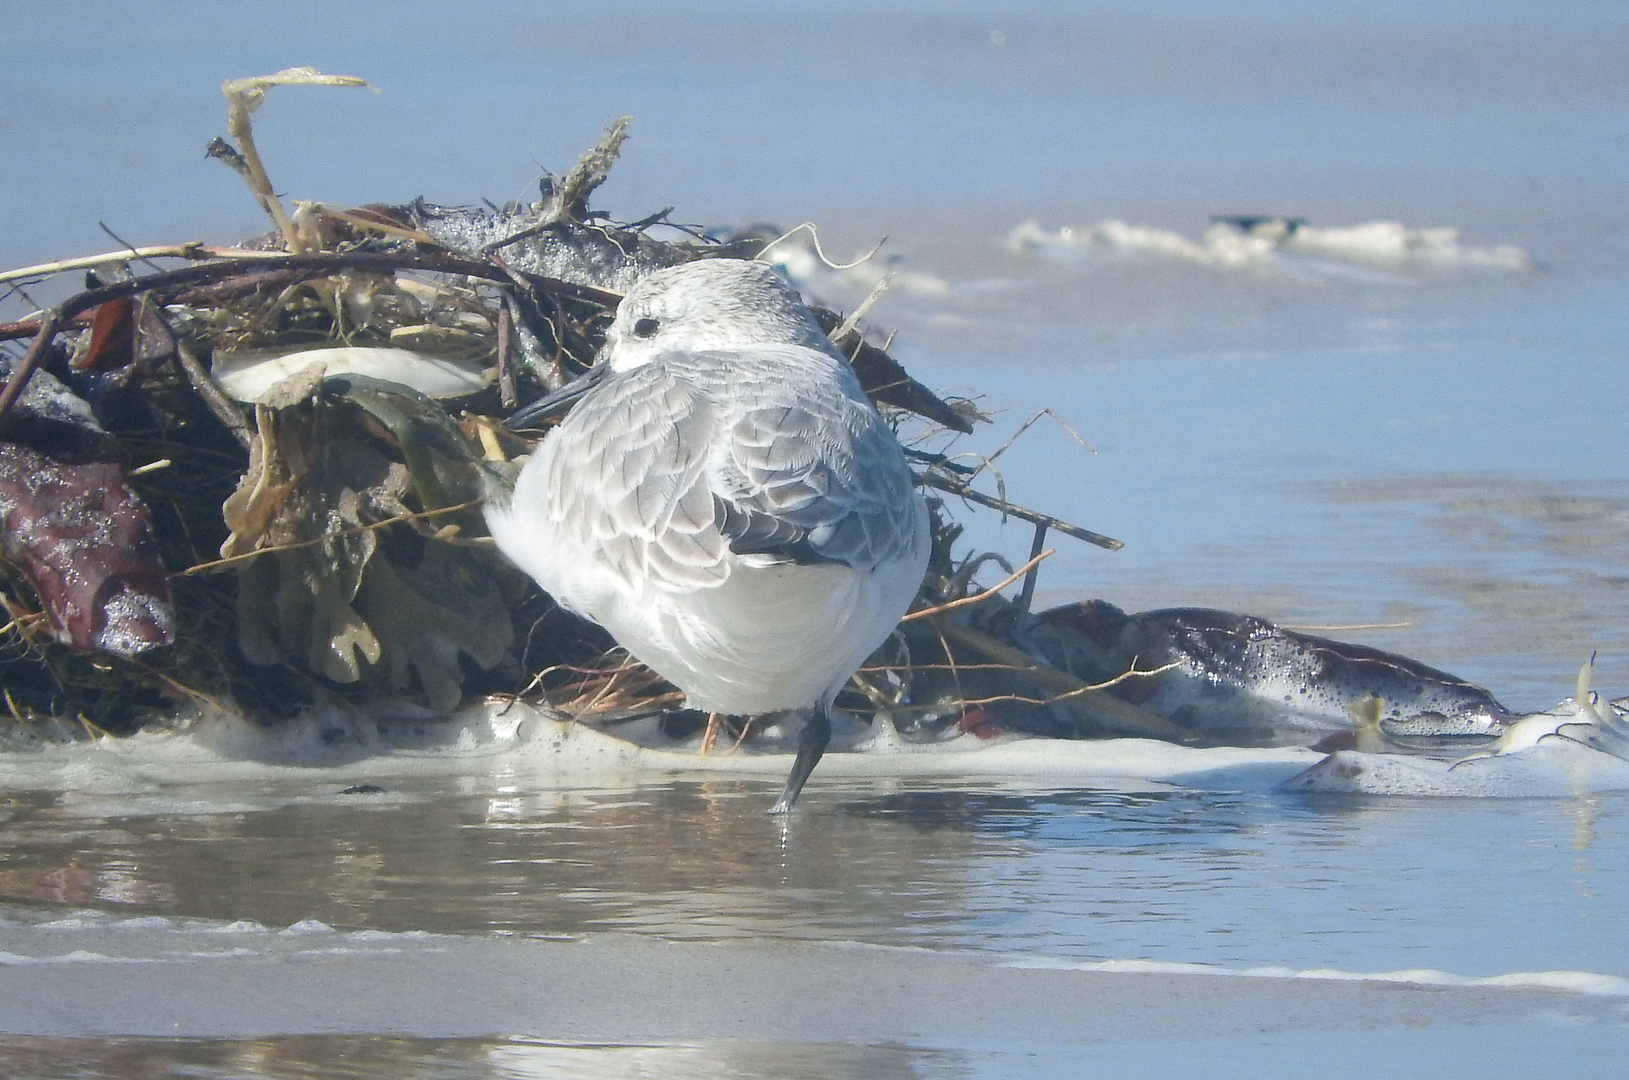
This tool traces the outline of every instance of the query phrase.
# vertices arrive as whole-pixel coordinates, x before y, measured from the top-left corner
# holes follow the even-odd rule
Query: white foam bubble
[[[364,800],[347,793],[360,782],[424,776],[509,776],[531,787],[591,788],[674,775],[784,776],[791,762],[792,741],[767,738],[736,753],[700,754],[693,745],[668,739],[654,726],[623,725],[613,734],[508,702],[494,702],[437,721],[373,719],[333,714],[316,715],[269,730],[225,714],[201,714],[176,728],[14,755],[0,753],[0,785],[26,790],[60,790],[62,807],[85,816],[250,812],[309,802],[375,807],[408,797],[387,792]],[[1218,785],[1233,789],[1266,789],[1314,763],[1319,755],[1301,749],[1189,748],[1142,738],[1085,742],[1008,735],[989,740],[966,734],[929,742],[911,742],[855,725],[835,735],[820,772],[829,777],[953,777],[1050,787],[1103,785],[1155,790],[1175,784]]]
[[[316,919],[312,918],[298,921],[279,933],[286,935],[331,934],[335,932],[334,928]]]
[[[32,929],[59,931],[67,931],[105,928],[113,919],[102,912],[83,912],[35,924]]]
[[[39,964],[93,964],[97,963],[118,964],[145,963],[157,962],[151,958],[111,956],[88,950],[81,949],[62,954],[37,956],[0,952],[0,966],[15,966]]]
[[[374,930],[340,931],[320,920],[308,917],[275,932],[255,921],[146,917],[118,919],[87,912],[84,916],[38,921],[19,920],[6,927],[0,950],[0,966],[122,964],[191,964],[268,957],[289,961],[436,952],[445,948],[438,935],[422,931],[391,932]]]
[[[1567,797],[1598,792],[1629,790],[1629,762],[1564,739],[1547,739],[1520,752],[1472,758],[1456,762],[1406,755],[1339,751],[1284,782],[1289,790],[1340,793],[1441,797]]]
[[[229,923],[201,926],[196,928],[201,932],[223,934],[240,934],[253,935],[270,933],[269,929],[259,922],[252,920],[237,920]]]

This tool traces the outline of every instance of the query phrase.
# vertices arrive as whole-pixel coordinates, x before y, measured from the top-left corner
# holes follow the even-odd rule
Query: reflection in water
[[[252,1076],[287,1080],[344,1077],[356,1080],[529,1080],[823,1080],[948,1080],[972,1075],[962,1054],[897,1046],[859,1046],[738,1041],[655,1045],[573,1045],[529,1039],[434,1039],[381,1036],[288,1036],[242,1040],[103,1038],[71,1039],[0,1036],[0,1075],[12,1080],[55,1080],[67,1076],[91,1080],[143,1080],[179,1076],[215,1080]]]
[[[742,1042],[623,1047],[575,1046],[516,1040],[491,1049],[489,1059],[499,1076],[550,1078],[660,1078],[664,1080],[874,1080],[910,1080],[914,1078],[965,1076],[958,1054],[890,1047]]]
[[[376,796],[299,803],[261,812],[158,814],[88,823],[61,804],[19,800],[0,830],[0,898],[11,903],[259,922],[274,929],[313,917],[338,928],[549,936],[618,931],[697,941],[751,938],[961,949],[1087,960],[1139,958],[1232,966],[1333,966],[1353,971],[1428,966],[1470,975],[1566,967],[1628,974],[1612,928],[1629,924],[1629,839],[1621,796],[1593,796],[1580,832],[1581,809],[1568,800],[1349,800],[1244,792],[1078,790],[1039,794],[920,783],[823,783],[806,812],[784,822],[761,812],[766,785],[747,781],[678,782],[622,791],[536,791],[464,780],[450,785],[408,780]],[[1576,881],[1562,895],[1539,895],[1531,881]]]
[[[19,1080],[45,1080],[67,1076],[113,1080],[142,1080],[181,1076],[212,1080],[249,1076],[278,1078],[351,1077],[366,1080],[408,1076],[454,1080],[507,1076],[488,1064],[489,1042],[482,1040],[437,1040],[367,1036],[287,1036],[266,1039],[230,1040],[107,1038],[70,1039],[0,1036],[0,1075]]]

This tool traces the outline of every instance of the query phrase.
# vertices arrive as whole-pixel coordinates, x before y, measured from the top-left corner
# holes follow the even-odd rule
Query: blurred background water
[[[828,252],[845,259],[888,236],[882,255],[911,273],[871,316],[918,379],[952,393],[977,394],[996,421],[955,448],[991,452],[1042,407],[1071,426],[1041,421],[998,460],[1010,498],[1126,540],[1117,554],[1060,543],[1041,581],[1049,602],[1100,596],[1130,609],[1205,603],[1304,625],[1388,624],[1334,635],[1394,649],[1484,684],[1513,708],[1542,708],[1569,694],[1576,667],[1597,650],[1596,686],[1629,693],[1629,481],[1623,466],[1629,223],[1629,10],[1598,3],[1185,3],[552,4],[5,4],[0,143],[0,265],[116,249],[98,221],[129,242],[233,241],[267,227],[236,175],[201,154],[225,123],[219,82],[299,64],[366,78],[383,91],[277,89],[255,119],[272,178],[287,197],[345,203],[524,198],[541,168],[562,173],[613,117],[632,115],[632,136],[598,203],[626,220],[674,206],[673,219],[708,225],[817,222]],[[88,822],[66,801],[14,799],[0,866],[0,895],[16,903],[463,933],[617,930],[666,935],[830,938],[1055,955],[1374,969],[1421,965],[1470,974],[1566,967],[1624,975],[1628,841],[1621,799],[1495,802],[1311,801],[1258,792],[1143,795],[824,787],[817,776],[788,861],[752,862],[774,843],[751,786],[660,786],[569,807],[544,792],[411,790],[412,811],[162,815]],[[1198,240],[1215,214],[1278,215],[1329,228],[1372,222],[1456,229],[1464,250],[1521,249],[1523,265],[1282,257],[1231,265],[1101,244],[1012,249],[1012,231],[1031,220],[1045,233],[1110,220]],[[1029,529],[978,523],[969,541],[1022,558]],[[810,282],[822,298],[851,308],[864,292],[835,277]]]

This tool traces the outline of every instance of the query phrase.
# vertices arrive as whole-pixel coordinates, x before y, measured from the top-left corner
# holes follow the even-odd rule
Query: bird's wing
[[[584,396],[549,440],[558,440],[546,480],[547,511],[563,530],[570,530],[583,549],[593,551],[631,587],[649,583],[678,591],[719,585],[728,575],[726,542],[717,527],[717,515],[705,472],[718,426],[717,410],[706,392],[661,364],[650,364],[611,379]]]
[[[842,362],[802,346],[770,346],[669,354],[604,382],[585,395],[549,440],[559,440],[546,482],[550,516],[631,585],[649,584],[679,592],[714,586],[727,579],[731,554],[788,562],[834,562],[865,569],[901,556],[918,542],[922,514],[900,446]]]
[[[721,509],[720,528],[737,554],[760,554],[802,562],[828,561],[865,569],[901,555],[917,542],[921,512],[901,448],[843,363],[811,349],[793,346],[765,346],[754,349],[751,364],[741,364],[730,384],[725,429],[710,466],[711,486]]]

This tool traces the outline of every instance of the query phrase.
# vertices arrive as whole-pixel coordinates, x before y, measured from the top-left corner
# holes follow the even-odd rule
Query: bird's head
[[[800,345],[831,353],[832,345],[796,291],[776,268],[762,263],[731,259],[705,259],[652,272],[639,280],[620,304],[600,355],[600,363],[619,373],[645,365],[662,352],[736,348],[764,344]]]

